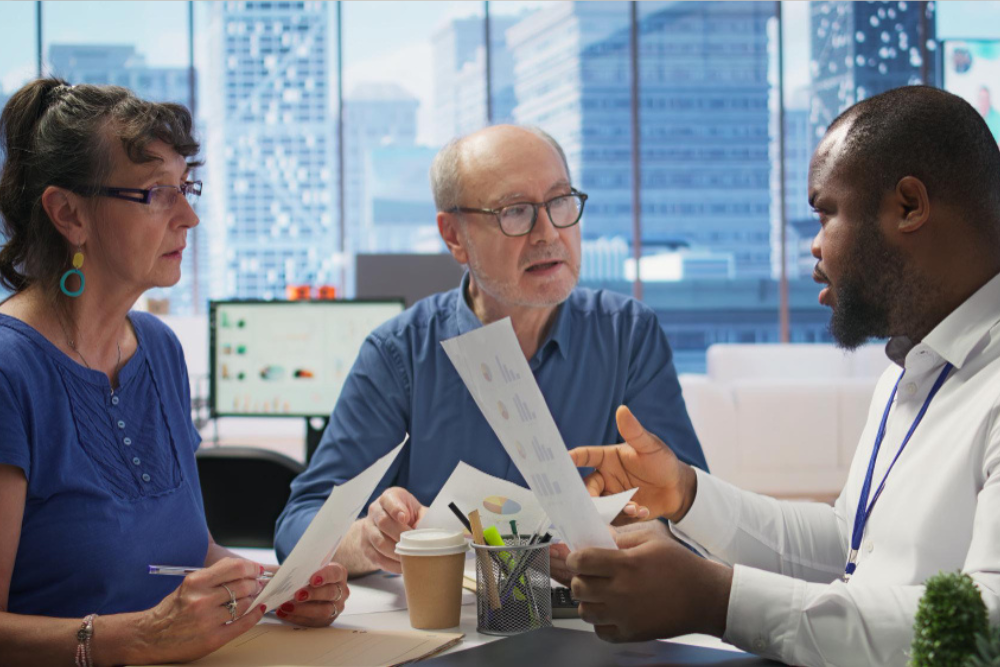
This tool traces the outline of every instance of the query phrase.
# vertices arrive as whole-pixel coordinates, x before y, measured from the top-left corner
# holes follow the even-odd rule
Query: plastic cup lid
[[[418,529],[402,533],[395,549],[396,554],[410,556],[427,556],[450,555],[466,552],[469,546],[462,532],[438,529]]]

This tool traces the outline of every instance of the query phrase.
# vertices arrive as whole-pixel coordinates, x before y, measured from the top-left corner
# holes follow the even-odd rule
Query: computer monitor
[[[407,308],[417,301],[433,294],[453,289],[459,285],[466,269],[449,254],[407,254],[403,253],[371,254],[358,253],[355,258],[356,264],[356,297],[364,299],[377,299],[393,297],[402,297]],[[402,281],[399,276],[406,276]]]
[[[398,299],[355,301],[214,301],[210,303],[210,403],[213,416],[327,417],[333,409],[347,376],[367,335],[378,326],[403,311],[403,301]]]
[[[995,140],[1000,144],[1000,40],[949,40],[944,43],[943,54],[943,88],[965,99],[982,115]]]

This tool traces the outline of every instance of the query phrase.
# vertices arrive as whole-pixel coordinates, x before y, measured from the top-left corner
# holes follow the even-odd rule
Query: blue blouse
[[[173,332],[152,315],[131,312],[130,316],[139,343],[136,351],[119,372],[120,387],[112,394],[107,376],[76,363],[30,326],[12,317],[0,314],[0,463],[22,468],[27,478],[27,496],[9,594],[8,610],[13,613],[68,617],[136,611],[153,607],[179,585],[180,578],[149,576],[148,564],[203,565],[207,553],[208,535],[194,454],[201,440],[190,419],[190,389],[183,352]]]

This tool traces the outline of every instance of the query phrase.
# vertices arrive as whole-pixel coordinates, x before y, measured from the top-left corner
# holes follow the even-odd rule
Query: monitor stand
[[[309,417],[305,419],[306,425],[306,441],[305,462],[307,466],[318,447],[323,435],[329,423],[329,417]]]

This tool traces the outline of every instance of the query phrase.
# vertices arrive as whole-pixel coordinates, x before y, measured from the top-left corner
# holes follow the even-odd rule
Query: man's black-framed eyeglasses
[[[87,196],[101,196],[125,200],[146,205],[154,212],[161,212],[172,209],[177,202],[178,196],[183,195],[192,205],[202,193],[202,181],[186,181],[179,186],[167,185],[160,185],[147,189],[96,186],[85,190],[79,193]]]
[[[537,221],[540,206],[545,208],[554,227],[559,228],[568,228],[578,223],[581,218],[588,195],[572,188],[570,194],[560,195],[542,203],[528,202],[517,202],[495,209],[464,207],[454,207],[450,212],[490,214],[494,216],[502,232],[506,235],[512,237],[524,236],[531,232]]]

